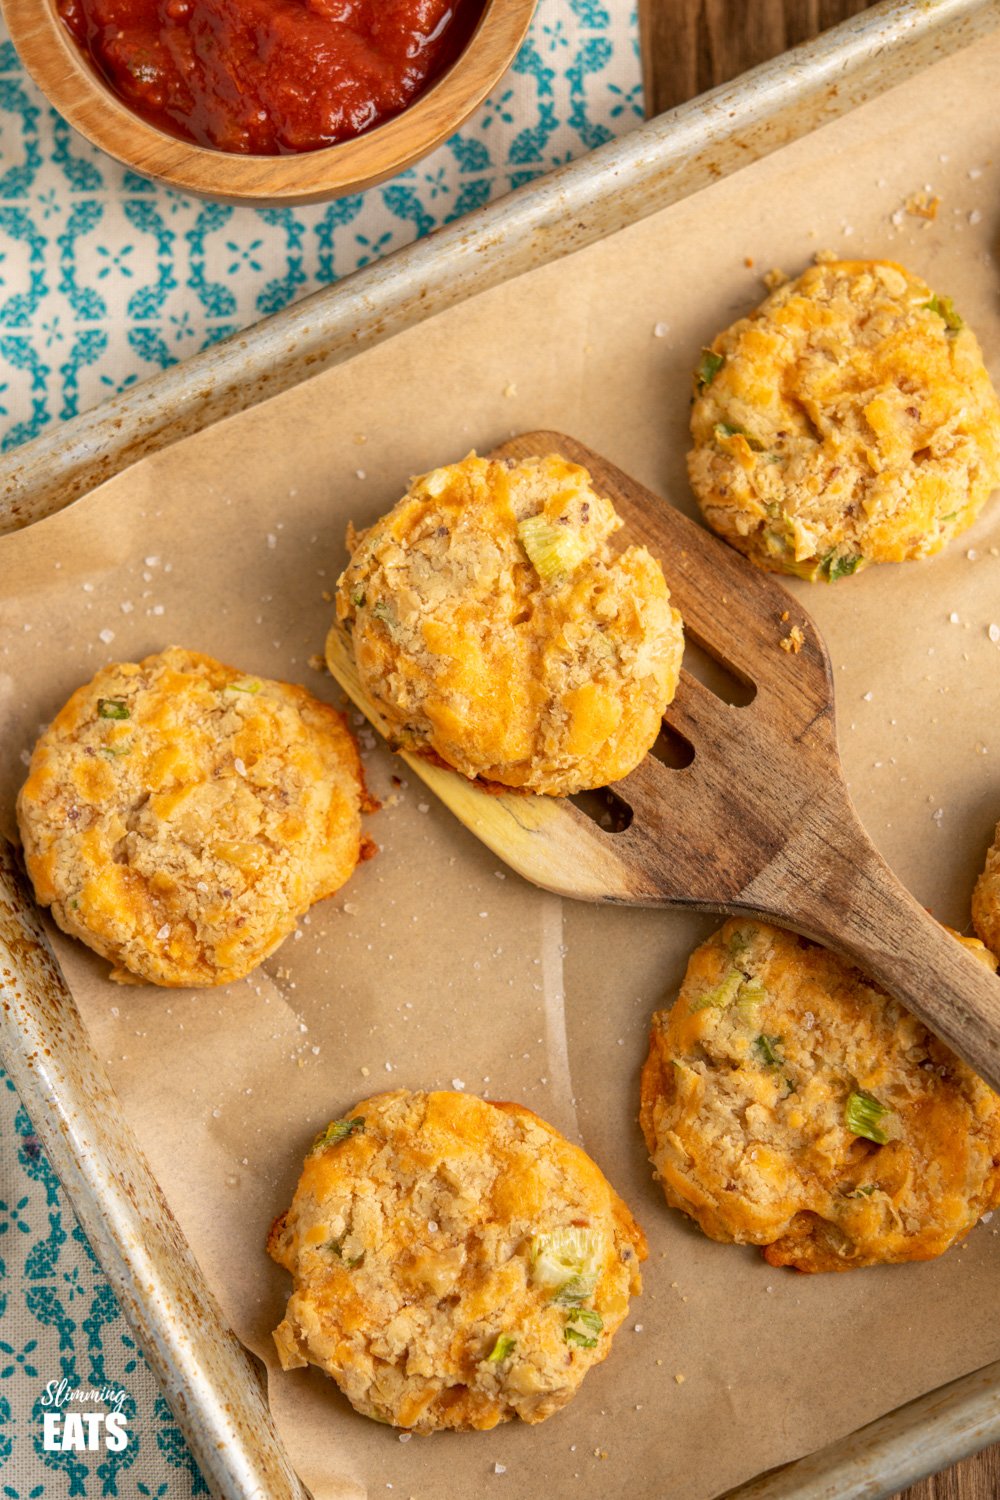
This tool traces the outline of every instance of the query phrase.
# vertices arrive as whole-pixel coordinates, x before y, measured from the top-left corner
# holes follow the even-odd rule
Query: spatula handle
[[[826,800],[818,802],[796,836],[743,893],[748,909],[761,911],[847,955],[963,1058],[992,1087],[1000,1093],[1000,979],[975,959],[929,915],[903,887],[870,842],[847,798],[835,788]]]

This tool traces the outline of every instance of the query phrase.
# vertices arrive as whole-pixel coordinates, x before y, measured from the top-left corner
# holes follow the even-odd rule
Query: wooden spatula
[[[625,522],[624,539],[645,544],[660,559],[688,637],[755,693],[745,707],[726,702],[686,671],[664,721],[694,752],[689,764],[678,770],[651,753],[631,776],[609,788],[629,826],[610,832],[567,799],[486,793],[461,776],[406,753],[407,764],[479,839],[523,877],[562,896],[599,902],[709,910],[768,919],[840,950],[902,1002],[996,1089],[1000,1089],[1000,983],[933,920],[897,881],[868,838],[850,801],[837,750],[831,665],[818,631],[796,599],[727,546],[583,445],[558,433],[534,432],[505,443],[494,456],[524,457],[555,452],[586,466]],[[358,680],[349,636],[336,626],[327,645],[332,672],[354,702],[383,734],[387,727]],[[795,625],[804,637],[798,654],[779,647]]]

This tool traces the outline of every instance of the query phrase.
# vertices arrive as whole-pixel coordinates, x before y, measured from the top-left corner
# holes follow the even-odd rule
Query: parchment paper
[[[830,1441],[901,1402],[1000,1356],[1000,1324],[994,1316],[1000,1241],[989,1224],[937,1263],[810,1278],[769,1269],[753,1251],[712,1244],[662,1204],[636,1124],[638,1079],[650,1011],[673,995],[688,953],[714,919],[565,906],[509,875],[417,785],[392,786],[399,764],[365,732],[368,773],[389,805],[368,824],[382,851],[252,978],[225,991],[178,992],[112,986],[105,965],[76,944],[57,944],[71,984],[141,1142],[234,1328],[269,1365],[271,1406],[301,1474],[319,1499],[393,1490],[424,1500],[490,1491],[528,1497],[607,1495],[697,1500]],[[485,295],[283,396],[137,466],[60,515],[0,542],[3,743],[0,801],[7,829],[24,758],[39,728],[97,665],[181,643],[252,671],[296,680],[337,701],[336,685],[307,664],[323,643],[347,518],[363,524],[396,501],[409,475],[532,427],[562,427],[692,511],[683,469],[690,370],[702,343],[761,296],[760,273],[776,265],[795,274],[817,250],[897,257],[958,303],[1000,377],[997,265],[999,40],[981,44],[807,140],[607,242]],[[645,1290],[607,1361],[566,1411],[542,1426],[408,1441],[355,1415],[322,1375],[278,1371],[270,1338],[289,1286],[262,1250],[270,1218],[286,1205],[312,1132],[365,1094],[394,1086],[453,1086],[524,1101],[585,1144],[641,1218],[651,1242]],[[795,584],[824,631],[835,662],[842,752],[860,812],[876,842],[910,888],[945,921],[967,928],[969,893],[1000,808],[1000,649],[987,630],[1000,616],[1000,498],[968,535],[929,564],[876,568],[831,589]],[[942,200],[934,223],[902,212],[904,200],[929,186]]]

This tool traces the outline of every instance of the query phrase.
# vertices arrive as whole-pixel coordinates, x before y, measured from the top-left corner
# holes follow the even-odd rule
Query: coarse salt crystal
[[[82,590],[89,593],[94,591],[94,584],[91,582],[84,582],[82,585]]]
[[[99,639],[106,645],[111,643],[115,637],[115,633],[108,628],[104,628],[99,633]]]
[[[991,623],[988,627],[987,633],[991,642],[995,643],[1000,642],[1000,627],[995,623]]]
[[[162,941],[169,937],[170,933],[170,925],[165,922],[157,932],[156,935],[157,940]]]
[[[662,322],[657,322],[654,326],[653,331],[654,337],[661,338],[665,337],[669,332],[669,324]]]
[[[436,1220],[430,1219],[428,1222],[428,1228],[429,1232],[434,1233],[438,1232],[439,1225]]]
[[[147,568],[153,568],[159,566],[160,562],[160,557],[156,555],[144,557],[144,563]]]
[[[949,616],[950,623],[955,624],[960,623],[960,617],[958,611],[952,611]]]
[[[873,700],[873,694],[870,690],[863,695],[863,701],[869,702]]]
[[[162,616],[164,613],[164,607],[162,604],[158,604],[152,607],[152,614],[155,616]]]
[[[356,477],[360,480],[364,480],[366,477],[366,471],[363,469],[356,469]]]
[[[242,758],[236,757],[234,760],[234,767],[236,771],[240,776],[245,777],[247,773],[245,764]]]
[[[276,535],[272,533],[267,533],[267,544],[268,548],[273,549],[277,546],[277,539]]]
[[[412,1437],[412,1432],[404,1432],[399,1434],[398,1439],[399,1443],[405,1443],[410,1441]]]
[[[452,1078],[452,1086],[457,1090],[464,1090],[465,1086],[465,1081],[458,1078]]]
[[[968,218],[969,225],[976,225],[981,221],[982,217],[981,211],[977,209],[970,211]]]
[[[494,1474],[501,1475],[506,1473],[506,1466],[499,1463],[494,1463]]]
[[[132,601],[123,601],[120,605],[120,609],[123,614],[127,614],[133,611],[134,607]]]

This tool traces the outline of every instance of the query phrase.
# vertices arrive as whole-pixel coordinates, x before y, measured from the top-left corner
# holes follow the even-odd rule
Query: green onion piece
[[[124,699],[99,698],[97,708],[99,717],[112,720],[126,720],[130,718],[130,710]]]
[[[729,953],[734,959],[738,959],[750,944],[752,933],[746,929],[738,927],[730,936],[728,944]]]
[[[713,1006],[720,1009],[729,1005],[736,997],[746,978],[740,969],[732,969],[721,983],[692,1002],[689,1007],[690,1015]]]
[[[340,1119],[332,1121],[316,1138],[313,1144],[312,1150],[317,1151],[323,1149],[327,1146],[338,1143],[355,1133],[363,1131],[365,1122],[363,1117],[355,1117],[347,1119]]]
[[[516,1347],[516,1338],[506,1334],[501,1334],[497,1338],[491,1351],[487,1357],[487,1362],[499,1364],[508,1358]]]
[[[935,293],[930,300],[922,306],[941,317],[944,321],[949,332],[956,333],[964,327],[964,321],[958,313],[950,297],[938,297]]]
[[[810,560],[797,561],[787,556],[783,565],[785,570],[810,582],[814,582],[818,579],[825,576],[823,572],[824,565],[822,561]],[[791,544],[786,547],[786,552],[791,552]]]
[[[366,601],[366,596],[364,591],[360,589],[351,595],[351,602],[356,608],[360,608],[364,606]]]
[[[777,1051],[777,1047],[783,1041],[782,1037],[761,1034],[755,1038],[754,1045],[766,1066],[781,1066],[783,1060]]]
[[[107,758],[111,759],[123,757],[129,753],[133,747],[131,740],[120,746],[100,746],[98,752]]]
[[[377,601],[372,608],[372,613],[374,617],[382,621],[388,626],[390,626],[396,623],[392,610],[388,603],[381,601]]]
[[[254,695],[258,694],[261,690],[262,684],[257,679],[242,679],[241,681],[232,683],[226,685],[226,691],[239,692]]]
[[[880,1145],[885,1144],[889,1138],[878,1122],[893,1111],[865,1090],[850,1093],[846,1104],[844,1117],[847,1128],[853,1135],[866,1138]]]
[[[593,1294],[596,1283],[596,1277],[588,1275],[575,1275],[555,1292],[551,1300],[558,1305],[571,1306],[579,1306],[588,1300]]]
[[[534,1236],[530,1243],[530,1276],[535,1285],[552,1292],[554,1301],[570,1305],[584,1301],[594,1293],[603,1257],[604,1247],[603,1236],[598,1232],[577,1225]]]
[[[736,1006],[741,1015],[747,1018],[751,1017],[755,1007],[764,1002],[767,997],[767,990],[759,978],[754,977],[746,980],[740,987],[737,995]]]
[[[853,1190],[844,1194],[847,1199],[868,1198],[875,1192],[877,1186],[875,1183],[859,1186]]]
[[[763,451],[763,444],[755,438],[743,427],[723,422],[715,423],[714,431],[717,438],[730,438],[738,435],[743,436],[752,450],[759,452]]]
[[[818,569],[819,575],[832,583],[843,577],[852,575],[863,566],[864,560],[860,555],[845,555],[837,556],[835,552],[831,552],[820,561]]]
[[[603,1328],[603,1319],[594,1309],[579,1308],[567,1316],[563,1339],[568,1343],[576,1344],[585,1348],[596,1348],[599,1335]]]
[[[947,523],[955,520],[958,514],[957,510],[941,517],[940,516],[941,523]]]
[[[696,372],[697,387],[699,391],[709,386],[726,362],[725,356],[716,353],[707,347],[702,353],[702,357]]]
[[[543,583],[553,582],[573,571],[588,554],[588,545],[578,531],[568,525],[552,523],[542,513],[522,520],[518,525],[518,536],[533,567]]]

